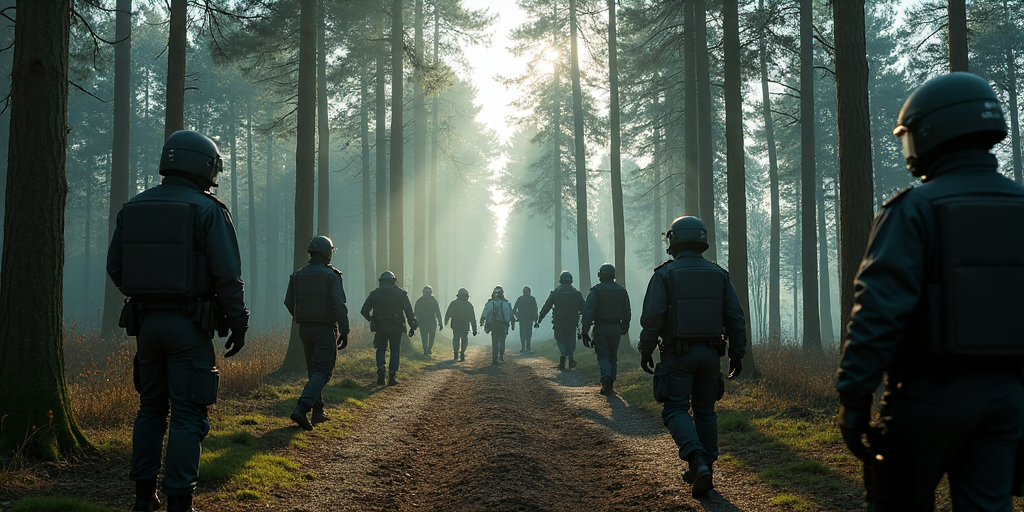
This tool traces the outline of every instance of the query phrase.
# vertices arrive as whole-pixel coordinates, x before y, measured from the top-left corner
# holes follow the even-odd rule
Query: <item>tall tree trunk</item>
[[[1006,53],[1007,81],[1007,91],[1009,98],[1010,122],[1010,128],[1013,174],[1014,180],[1018,183],[1022,183],[1022,156],[1019,115],[1019,99],[1017,85],[1016,60],[1011,46],[1007,45]]]
[[[770,246],[769,269],[768,318],[768,337],[770,343],[781,343],[780,273],[780,246],[781,242],[780,213],[780,199],[777,152],[774,135],[774,127],[768,83],[766,38],[767,28],[762,26],[759,40],[760,66],[763,118],[769,160],[770,202]],[[764,11],[764,0],[759,0],[759,10]]]
[[[267,134],[267,163],[264,196],[266,215],[265,240],[266,260],[265,264],[266,274],[266,300],[265,311],[270,312],[277,311],[283,298],[279,293],[278,283],[280,282],[280,276],[276,275],[279,271],[279,259],[280,229],[279,225],[280,207],[278,203],[279,183],[277,176],[275,157],[275,146],[273,134]],[[272,326],[272,319],[277,318],[276,314],[270,313],[265,321],[270,321]]]
[[[966,0],[948,0],[947,6],[948,20],[948,31],[950,72],[962,71],[969,72]]]
[[[700,189],[699,145],[697,105],[697,62],[696,33],[696,0],[685,0],[684,8],[684,87],[684,113],[685,117],[684,154],[685,161],[684,168],[684,181],[685,197],[684,206],[686,215],[700,217],[701,213],[700,204]],[[674,212],[671,216],[679,214]]]
[[[56,459],[59,455],[79,452],[91,445],[73,416],[64,367],[63,298],[64,226],[67,191],[65,160],[67,126],[68,51],[72,4],[71,0],[38,1],[18,0],[10,97],[10,135],[5,196],[4,239],[0,269],[0,360],[4,363],[0,378],[0,416],[5,420],[0,436],[0,453],[6,453],[25,441],[26,432],[37,427],[30,450],[45,458]]]
[[[819,248],[820,288],[820,325],[822,342],[830,345],[835,339],[835,332],[832,317],[828,247],[827,224],[827,210],[825,205],[824,186],[821,173],[817,173],[816,188],[817,219]]]
[[[621,172],[621,154],[619,96],[618,72],[617,59],[617,45],[615,0],[607,0],[609,20],[609,73],[610,95],[610,110],[609,114],[611,134],[611,179],[615,260],[616,272],[616,280],[621,286],[626,287],[626,255],[624,224],[623,199]]]
[[[662,246],[662,233],[665,228],[661,224],[663,214],[662,199],[662,164],[664,157],[661,145],[661,131],[658,119],[655,115],[652,119],[653,141],[653,154],[652,165],[654,169],[654,186],[650,192],[653,196],[653,224],[652,228],[653,238],[651,245],[653,252],[651,263],[652,268],[664,260]]]
[[[372,219],[373,213],[371,205],[370,166],[369,115],[368,83],[370,79],[368,68],[369,62],[364,62],[362,74],[360,78],[360,123],[362,167],[362,195],[361,199],[362,205],[363,270],[364,274],[364,293],[368,294],[373,288],[375,273],[373,254],[373,240]]]
[[[92,225],[93,211],[93,182],[95,178],[91,169],[87,173],[85,186],[86,190],[86,199],[84,211],[84,222],[83,273],[83,286],[82,295],[83,305],[88,311],[89,305],[89,295],[91,267],[91,255],[93,248],[93,229]]]
[[[554,85],[553,120],[552,124],[553,130],[553,164],[552,168],[553,176],[553,189],[555,193],[553,206],[554,214],[553,226],[554,230],[554,270],[557,275],[564,267],[562,259],[563,223],[562,217],[563,211],[563,183],[561,153],[561,117],[562,103],[560,75],[561,63],[557,61],[554,65],[553,77]],[[559,29],[558,16],[558,4],[557,0],[552,3],[554,8],[553,23],[553,47],[559,49],[558,33]]]
[[[572,85],[575,152],[574,156],[576,173],[576,231],[579,266],[579,285],[581,290],[589,290],[591,281],[589,255],[589,240],[587,194],[586,152],[584,134],[584,118],[577,37],[578,27],[578,21],[576,0],[570,0],[570,25],[571,77]]]
[[[822,351],[818,304],[815,208],[814,200],[816,196],[815,133],[814,69],[813,64],[813,0],[801,0],[800,9],[800,36],[801,52],[800,56],[801,144],[801,185],[800,204],[801,226],[801,270],[803,281],[803,302],[804,306],[803,329],[803,346],[806,351]]]
[[[730,278],[736,290],[740,305],[744,313],[746,334],[752,340],[749,294],[748,288],[745,162],[743,123],[743,107],[738,0],[725,0],[723,4],[723,19],[727,160],[727,184],[729,215],[728,232],[729,242],[728,261]],[[748,348],[743,363],[747,376],[754,376],[758,373],[753,356],[752,343],[748,343]]]
[[[246,119],[247,123],[246,146],[247,164],[248,208],[247,214],[249,256],[250,262],[248,276],[245,286],[245,292],[249,302],[256,303],[257,297],[257,278],[258,256],[257,249],[258,245],[255,200],[255,189],[253,177],[253,164],[254,156],[251,103],[247,101]]]
[[[839,209],[840,213],[839,240],[841,315],[841,329],[845,333],[854,299],[854,279],[865,251],[872,221],[872,172],[869,97],[868,91],[869,73],[866,55],[864,0],[849,0],[841,2],[833,2],[833,17],[847,21],[835,26],[837,112],[839,179]]]
[[[229,101],[228,128],[228,136],[230,143],[230,154],[231,168],[230,172],[231,190],[231,195],[230,210],[231,216],[235,219],[239,219],[238,194],[237,165],[237,129],[238,119],[235,113],[235,106],[233,101]]]
[[[426,200],[427,191],[426,174],[426,126],[425,99],[422,80],[415,79],[413,103],[414,131],[414,195],[413,264],[412,281],[414,290],[420,290],[426,283],[425,277],[426,267],[426,223],[427,219]],[[424,49],[424,27],[423,0],[415,0],[414,52],[417,67],[423,63]]]
[[[717,261],[717,253],[714,187],[714,152],[712,136],[712,107],[709,60],[708,56],[706,0],[696,0],[694,25],[696,41],[697,105],[699,146],[698,144],[699,162],[700,216],[707,228],[709,248],[705,255],[709,260]]]
[[[429,203],[428,226],[428,253],[427,282],[434,286],[439,287],[438,275],[438,249],[437,226],[439,146],[438,140],[439,132],[439,94],[435,94],[432,100],[431,113],[432,117],[431,130],[431,149]],[[440,24],[440,10],[436,4],[434,10],[434,19],[433,62],[435,66],[439,65]],[[439,295],[440,291],[434,294]]]
[[[392,11],[391,53],[392,61],[392,100],[389,197],[390,217],[389,269],[397,275],[397,285],[403,288],[406,279],[404,272],[404,243],[403,200],[404,162],[403,90],[404,72],[403,59],[404,51],[403,4],[402,0],[392,0]]]
[[[379,274],[388,269],[388,236],[387,213],[388,190],[386,169],[387,165],[387,127],[386,122],[387,112],[385,82],[386,78],[385,51],[386,43],[383,30],[386,14],[382,14],[379,23],[378,36],[379,40],[376,50],[376,73],[375,96],[376,101],[375,118],[376,129],[375,154],[376,167],[375,172],[376,242],[376,261],[377,269],[375,274]]]
[[[316,0],[300,0],[299,68],[298,73],[298,91],[296,117],[296,180],[294,210],[293,271],[306,265],[308,244],[313,236],[315,184],[314,186],[315,164],[316,54]],[[287,354],[277,374],[295,374],[305,370],[305,360],[297,326],[293,322]]]
[[[168,64],[166,94],[165,127],[164,139],[166,140],[173,132],[184,129],[184,99],[185,85],[187,32],[187,8],[188,0],[170,0],[170,23],[168,45]]]
[[[108,241],[112,236],[116,222],[116,217],[122,205],[129,199],[130,189],[134,184],[129,176],[130,152],[131,88],[131,20],[132,0],[118,0],[116,4],[115,27],[115,45],[113,126],[112,135],[113,140],[111,176],[108,218]],[[120,332],[117,325],[122,305],[123,296],[110,279],[105,279],[104,301],[101,333],[104,338],[108,339]]]
[[[327,81],[326,56],[328,52],[326,41],[326,20],[327,0],[318,0],[320,13],[318,17],[317,28],[317,79],[316,96],[318,105],[316,119],[318,124],[317,169],[317,185],[318,199],[316,233],[326,236],[330,236],[330,173],[329,167],[330,153],[330,134],[329,101],[327,90]]]

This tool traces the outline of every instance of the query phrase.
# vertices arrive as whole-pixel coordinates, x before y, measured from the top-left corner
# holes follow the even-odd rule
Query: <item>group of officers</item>
[[[953,510],[1010,512],[1024,481],[1024,341],[1017,322],[1024,300],[1024,187],[1000,175],[992,148],[1008,135],[999,100],[986,80],[968,73],[949,73],[922,84],[906,101],[893,134],[901,139],[908,169],[923,181],[886,202],[874,222],[866,253],[855,280],[855,299],[845,339],[836,388],[839,393],[838,425],[849,450],[864,462],[864,482],[870,511],[933,511],[936,486],[948,474]],[[227,338],[225,358],[233,356],[244,346],[249,314],[244,304],[239,251],[228,209],[210,193],[222,168],[222,158],[212,140],[193,131],[178,131],[167,138],[159,164],[163,182],[123,205],[108,251],[107,274],[127,297],[120,324],[138,340],[133,379],[141,401],[134,425],[130,478],[136,485],[135,511],[153,511],[163,506],[156,492],[164,436],[169,431],[161,481],[169,512],[192,512],[192,496],[198,477],[200,443],[210,430],[206,409],[216,401],[219,376],[212,341],[214,331]],[[741,373],[746,344],[743,313],[727,272],[701,255],[708,247],[705,225],[696,217],[679,217],[665,234],[671,259],[654,270],[644,297],[639,345],[642,369],[654,375],[654,397],[664,404],[662,418],[687,465],[681,476],[696,497],[712,490],[718,450],[715,404],[725,390],[720,358],[728,356],[730,380]],[[513,307],[496,286],[478,322],[492,337],[492,364],[502,363],[507,332],[519,323],[522,352],[530,351],[532,331],[550,310],[562,369],[575,367],[576,334],[598,354],[603,394],[613,394],[619,339],[629,331],[629,294],[615,282],[615,268],[604,264],[586,300],[565,271],[539,312],[528,287]],[[349,328],[341,272],[329,264],[335,247],[327,237],[314,237],[309,244],[310,264],[291,275],[285,304],[299,326],[309,378],[290,418],[307,431],[327,420],[321,392],[331,377],[337,351],[346,347]],[[414,308],[390,271],[384,273],[360,310],[374,332],[378,384],[395,384],[401,339],[420,328],[424,353],[432,353],[435,330],[449,324],[453,334],[453,359],[464,361],[469,331],[477,335],[477,322],[467,289],[461,289],[443,316],[429,286]],[[873,394],[885,380],[880,414],[872,415]]]

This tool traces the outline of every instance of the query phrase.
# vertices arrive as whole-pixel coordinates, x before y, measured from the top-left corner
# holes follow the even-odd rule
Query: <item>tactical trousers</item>
[[[427,355],[431,354],[436,334],[436,325],[429,324],[420,324],[420,332],[421,342],[424,354]]]
[[[507,326],[499,326],[491,327],[492,355],[492,361],[498,361],[499,355],[503,357],[505,350],[505,344],[509,327]]]
[[[617,354],[621,338],[621,330],[618,323],[607,323],[603,324],[595,324],[593,331],[594,335],[593,343],[600,369],[601,380],[608,379],[615,381],[617,374]]]
[[[309,408],[322,410],[324,406],[322,392],[331,378],[336,362],[337,353],[336,344],[338,333],[334,326],[323,325],[300,325],[299,332],[304,352],[308,379],[298,400],[298,404]]]
[[[576,323],[554,323],[553,328],[556,344],[562,356],[572,361],[573,352],[575,351],[577,342],[576,335]]]
[[[521,342],[521,350],[526,351],[530,351],[532,338],[533,325],[533,321],[521,321],[519,324],[519,334]]]
[[[134,373],[135,386],[140,395],[140,407],[134,422],[130,481],[156,480],[159,473],[164,436],[168,431],[168,411],[170,415],[162,489],[167,496],[191,495],[197,482],[202,441],[210,431],[206,408],[215,402],[218,383],[215,354],[210,334],[200,330],[190,317],[176,311],[150,310],[143,315],[138,336]]]
[[[679,449],[679,458],[685,460],[692,451],[701,450],[714,460],[718,455],[718,434],[717,417],[714,407],[720,385],[720,360],[716,349],[705,343],[693,343],[688,351],[679,353],[668,351],[662,352],[660,367],[655,375],[655,397],[664,392],[665,396],[662,418]],[[693,418],[687,411],[692,408]]]
[[[385,366],[385,354],[390,345],[391,354],[388,363],[388,369],[390,374],[396,374],[399,368],[401,343],[403,331],[385,332],[378,330],[375,334],[373,345],[376,349],[376,364],[378,369],[383,369]]]
[[[944,473],[948,473],[953,510],[967,511],[1008,512],[1012,511],[1011,482],[1014,471],[1015,447],[1024,427],[1024,385],[1019,374],[997,373],[947,374],[942,376],[918,371],[907,378],[899,389],[886,397],[882,415],[890,418],[885,425],[884,449],[887,453],[890,497],[887,503],[872,503],[868,509],[879,512],[903,511],[913,512],[934,510],[936,488]]]
[[[453,331],[453,353],[458,354],[464,355],[466,350],[468,347],[468,331]],[[461,353],[460,350],[460,344],[461,346]]]

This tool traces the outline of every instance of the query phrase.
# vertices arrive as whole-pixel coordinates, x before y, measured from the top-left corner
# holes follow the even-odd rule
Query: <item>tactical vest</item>
[[[669,327],[673,329],[671,338],[692,341],[720,341],[723,331],[723,312],[726,275],[720,270],[712,268],[678,268],[669,271],[667,281],[672,320]]]
[[[197,245],[195,229],[198,205],[181,202],[149,201],[125,202],[121,212],[122,272],[122,293],[134,299],[145,300],[181,300],[213,296],[211,281],[208,277],[205,256]]]
[[[488,325],[493,327],[505,325],[506,326],[510,324],[510,319],[506,317],[504,308],[505,300],[492,299],[490,302],[491,307],[489,316],[487,320]]]
[[[579,292],[570,286],[561,286],[554,291],[552,322],[560,322],[573,320],[578,321],[579,315]]]
[[[926,348],[935,356],[973,356],[1024,357],[1024,338],[1020,336],[1019,319],[1024,309],[1024,196],[986,193],[938,197],[920,188],[929,199],[935,215],[935,241],[929,241],[929,255],[919,311]]]
[[[594,319],[595,322],[620,322],[623,318],[623,314],[627,300],[627,294],[625,289],[619,286],[596,287],[598,295],[598,304]]]
[[[333,321],[330,299],[329,288],[331,284],[329,272],[300,272],[293,273],[292,279],[294,302],[293,306],[294,320],[298,323],[328,323]]]

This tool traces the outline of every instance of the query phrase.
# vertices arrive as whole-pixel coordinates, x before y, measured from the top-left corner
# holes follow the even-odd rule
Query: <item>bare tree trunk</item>
[[[362,220],[364,289],[364,293],[368,293],[373,287],[375,275],[373,252],[373,245],[372,220],[373,212],[371,206],[369,122],[369,111],[368,82],[370,78],[368,67],[369,62],[364,62],[362,67],[363,71],[360,80],[360,122],[362,167],[361,171],[362,175]]]
[[[831,345],[835,338],[835,332],[832,318],[829,263],[828,250],[828,241],[826,220],[827,216],[827,210],[825,205],[824,186],[821,173],[817,173],[816,188],[817,219],[819,247],[820,289],[820,325],[822,342]]]
[[[184,129],[184,99],[186,62],[187,0],[170,0],[170,25],[168,45],[168,65],[166,95],[165,128],[164,138],[167,139],[173,132]]]
[[[326,41],[326,16],[327,0],[319,0],[319,13],[317,25],[317,79],[316,96],[318,105],[316,119],[318,124],[317,169],[317,223],[315,233],[330,237],[330,171],[329,167],[330,153],[330,134],[329,101],[327,90],[327,82],[326,55],[328,51]]]
[[[803,279],[803,302],[804,306],[803,349],[810,351],[822,351],[818,305],[818,295],[817,249],[815,227],[815,185],[816,181],[815,148],[815,119],[813,48],[813,0],[801,0],[800,9],[800,36],[801,52],[800,56],[801,142],[801,193],[800,197],[801,233],[801,271]]]
[[[115,59],[114,71],[113,142],[111,176],[108,218],[108,241],[112,236],[116,222],[116,217],[121,207],[129,198],[129,192],[133,183],[129,174],[130,151],[131,89],[131,20],[132,0],[118,0],[116,6],[117,12],[115,16],[115,43],[114,47]],[[105,279],[105,290],[101,333],[103,337],[108,339],[121,332],[117,326],[123,298],[120,292],[110,279]]]
[[[686,215],[700,217],[700,187],[699,146],[697,103],[697,69],[696,26],[695,14],[696,0],[685,0],[684,8],[684,87],[684,113],[685,117],[684,154],[685,161],[684,168],[684,183],[685,197],[684,206]]]
[[[563,268],[562,253],[562,244],[563,238],[562,225],[563,201],[561,147],[561,111],[560,62],[555,62],[553,76],[555,90],[553,97],[555,98],[553,108],[554,112],[553,121],[553,185],[555,194],[553,206],[554,214],[554,270],[557,275]],[[553,48],[560,48],[558,38],[558,4],[557,0],[552,3],[554,7],[553,42]]]
[[[1010,122],[1010,128],[1013,174],[1014,180],[1018,183],[1022,183],[1022,157],[1019,112],[1019,99],[1017,87],[1017,83],[1016,60],[1011,46],[1007,45],[1006,53],[1007,81],[1007,91],[1009,98]]]
[[[837,116],[840,202],[839,252],[840,266],[841,325],[844,333],[854,301],[854,279],[865,251],[872,221],[872,173],[869,98],[868,90],[869,74],[866,56],[864,0],[851,0],[842,2],[833,2],[833,17],[847,21],[835,27],[837,101]]]
[[[617,45],[615,0],[607,0],[609,12],[609,74],[610,96],[611,160],[611,178],[616,276],[616,280],[621,286],[626,287],[626,255],[624,224],[623,197],[621,171],[621,153],[618,70],[617,61]]]
[[[388,237],[387,210],[388,190],[386,169],[387,165],[387,129],[386,122],[387,112],[385,82],[386,76],[385,60],[386,56],[383,28],[386,14],[382,14],[379,24],[378,36],[380,40],[377,45],[376,52],[376,84],[375,89],[376,109],[375,114],[376,128],[375,157],[376,163],[375,176],[376,240],[376,260],[377,270],[374,274],[379,274],[388,269]]]
[[[403,1],[393,0],[392,9],[391,55],[392,59],[392,101],[389,198],[390,214],[390,233],[389,268],[397,277],[397,285],[403,288],[406,281],[404,271],[404,244],[403,199],[404,161],[403,91],[404,71],[403,61],[404,47],[404,32],[402,15]]]
[[[437,228],[439,148],[438,138],[439,134],[439,94],[435,94],[432,102],[431,147],[429,202],[428,227],[428,253],[427,282],[434,286],[440,287],[438,279],[438,251]],[[440,33],[439,29],[440,11],[435,4],[434,11],[434,21],[433,62],[436,67],[440,63],[439,56]],[[439,295],[440,291],[434,294]]]
[[[589,240],[587,194],[586,152],[584,134],[584,120],[577,36],[578,17],[577,13],[576,0],[570,0],[570,19],[571,77],[572,85],[575,152],[574,156],[576,173],[576,231],[579,265],[579,285],[581,290],[590,290],[591,276],[589,257]]]
[[[92,225],[93,211],[93,181],[96,179],[91,168],[87,173],[85,186],[86,190],[86,199],[84,211],[84,236],[83,259],[83,283],[82,298],[84,307],[88,309],[89,303],[89,295],[91,267],[91,255],[93,248],[93,229]]]
[[[762,27],[759,39],[760,67],[764,127],[769,160],[769,175],[771,200],[770,211],[770,242],[768,310],[768,337],[770,343],[779,343],[781,339],[781,321],[780,290],[781,286],[780,261],[781,230],[780,225],[780,199],[777,152],[774,135],[774,127],[768,83],[766,39],[766,29]],[[764,0],[759,0],[759,10],[764,10]]]
[[[265,241],[266,259],[265,265],[266,275],[266,309],[268,316],[265,320],[270,322],[279,316],[271,312],[276,311],[283,296],[279,294],[278,284],[281,277],[276,275],[280,266],[279,261],[280,227],[279,228],[280,207],[278,203],[279,186],[275,165],[275,146],[273,134],[267,134],[267,164],[264,197],[266,216]]]
[[[65,203],[67,195],[65,160],[67,125],[68,51],[72,3],[68,0],[38,1],[18,0],[11,82],[11,124],[5,196],[4,239],[0,267],[0,359],[4,365],[0,377],[0,417],[5,418],[0,437],[0,453],[7,453],[25,441],[26,432],[36,428],[29,451],[50,460],[91,447],[75,420],[68,393],[63,354],[63,284]]]
[[[661,145],[661,130],[658,125],[657,115],[652,119],[653,139],[653,158],[652,165],[654,169],[654,186],[650,193],[653,194],[653,213],[652,211],[653,226],[652,233],[654,234],[651,246],[653,250],[653,256],[651,261],[652,267],[658,265],[664,260],[662,246],[662,233],[665,228],[660,225],[663,216],[662,197],[662,162],[664,157]]]
[[[252,124],[251,103],[247,101],[247,131],[246,138],[248,201],[247,221],[248,227],[248,243],[250,264],[245,285],[245,292],[248,300],[255,304],[257,299],[258,254],[257,249],[258,245],[255,200],[255,189],[253,177],[253,169],[254,151],[252,133]]]
[[[694,24],[696,43],[697,105],[699,143],[698,147],[699,161],[700,216],[707,228],[709,248],[705,255],[709,260],[717,261],[717,253],[714,187],[714,153],[712,137],[712,105],[706,22],[706,0],[696,0]]]
[[[239,219],[238,194],[237,165],[237,129],[238,119],[235,113],[235,106],[233,101],[229,101],[228,110],[228,136],[230,143],[230,153],[231,169],[230,171],[231,193],[230,211],[232,218]]]
[[[948,20],[948,29],[950,72],[962,71],[969,72],[968,51],[967,23],[966,0],[948,0],[947,6]]]
[[[414,290],[420,290],[425,284],[426,260],[426,223],[427,219],[426,200],[427,193],[426,172],[426,126],[425,99],[422,80],[414,80],[413,116],[414,120],[414,195],[413,264],[412,281]],[[423,0],[415,0],[414,53],[418,65],[423,64],[424,48],[424,27]]]

